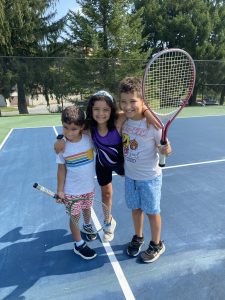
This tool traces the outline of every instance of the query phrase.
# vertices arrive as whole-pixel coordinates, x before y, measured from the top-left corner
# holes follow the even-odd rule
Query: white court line
[[[183,115],[179,116],[178,117],[177,119],[193,118],[197,118],[210,117],[225,117],[225,115],[223,114],[219,115],[221,114],[217,115],[203,115],[189,116],[181,116]]]
[[[113,268],[116,275],[119,283],[123,292],[125,299],[130,300],[135,300],[135,298],[129,285],[124,274],[120,265],[111,247],[110,243],[106,242],[108,243],[103,242],[103,231],[99,231],[98,233],[99,235],[104,248]],[[101,224],[100,224],[98,219],[93,209],[93,214],[92,218],[96,228],[98,231],[101,227]]]
[[[186,167],[199,165],[208,164],[223,162],[225,162],[225,159],[219,159],[221,160],[216,160],[206,161],[194,163],[185,164],[177,165],[173,166],[163,167],[163,169],[170,169],[177,168]]]
[[[129,285],[124,274],[120,265],[110,245],[110,243],[104,243],[103,240],[103,233],[104,232],[100,231],[98,233],[100,237],[102,244],[105,249],[107,255],[110,261],[115,273],[122,290],[124,295],[125,299],[130,300],[135,300],[135,298]],[[93,209],[92,210],[92,216],[93,222],[97,230],[98,230],[102,227]],[[57,137],[58,133],[56,129],[54,125],[53,128],[53,129]]]
[[[14,129],[11,129],[4,139],[2,143],[0,145],[0,151],[4,145],[12,132]]]
[[[206,161],[194,163],[190,163],[186,164],[177,165],[165,167],[164,166],[162,170],[168,169],[172,169],[184,167],[197,166],[195,165],[211,164],[216,163],[225,162],[225,157],[224,159],[216,160]],[[113,172],[112,176],[118,176],[118,174],[114,173]]]

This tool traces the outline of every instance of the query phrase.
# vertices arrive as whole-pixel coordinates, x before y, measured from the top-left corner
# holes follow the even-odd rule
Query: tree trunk
[[[24,84],[22,80],[19,80],[18,84],[17,82],[18,94],[18,106],[19,114],[29,114],[27,107],[25,92],[24,88]]]
[[[193,91],[193,93],[190,98],[188,103],[189,103],[190,106],[192,106],[196,105],[197,91],[197,87],[195,87]]]
[[[221,92],[220,103],[220,105],[223,105],[224,104],[225,90],[225,86],[224,86]]]

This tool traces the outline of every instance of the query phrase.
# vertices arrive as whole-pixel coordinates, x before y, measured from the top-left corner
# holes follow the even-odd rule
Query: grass
[[[12,128],[34,127],[49,126],[56,126],[61,125],[60,114],[49,114],[45,115],[20,115],[14,116],[0,117],[0,144],[5,137]],[[207,106],[203,107],[199,106],[195,107],[185,107],[182,111],[179,117],[204,116],[217,115],[225,115],[225,106],[218,106]]]
[[[16,107],[8,107],[4,106],[6,107],[0,107],[0,111],[3,112],[7,112],[18,111],[18,108]]]
[[[56,126],[61,125],[60,114],[49,114],[47,115],[20,115],[14,116],[0,117],[0,143],[2,142],[4,138],[12,128],[36,127],[47,126]]]

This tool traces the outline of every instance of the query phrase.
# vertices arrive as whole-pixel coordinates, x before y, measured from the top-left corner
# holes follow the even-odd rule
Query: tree
[[[2,68],[6,75],[11,69],[13,72],[12,84],[17,84],[18,94],[18,104],[19,114],[28,113],[25,96],[26,92],[32,85],[30,78],[34,78],[35,71],[29,67],[34,65],[31,60],[23,59],[26,57],[44,57],[56,53],[61,50],[61,45],[57,40],[63,28],[65,21],[65,17],[55,22],[50,21],[55,16],[54,5],[57,0],[0,0],[0,6],[1,10],[0,17],[0,54],[6,56],[7,68],[3,67]],[[24,57],[20,59],[16,59],[16,57]],[[36,78],[40,82],[40,78]],[[53,6],[53,12],[51,9]]]
[[[166,0],[162,1],[158,0],[152,0],[151,2],[147,0],[139,0],[134,2],[136,10],[145,7],[143,18],[144,25],[143,37],[146,39],[142,46],[143,51],[148,51],[151,49],[152,54],[162,49],[175,47],[182,48],[189,52],[195,60],[209,59],[219,59],[224,58],[225,50],[224,34],[225,26],[225,10],[224,1],[204,0],[192,0],[188,1],[172,0]],[[202,80],[199,75],[197,78],[195,90],[191,101],[195,102],[198,89],[202,84]]]
[[[135,13],[132,12],[132,1],[112,0],[80,0],[76,2],[80,5],[82,12],[70,12],[68,17],[69,35],[69,39],[72,44],[72,55],[78,56],[80,60],[71,59],[74,66],[72,76],[77,86],[85,86],[88,91],[100,88],[105,88],[113,91],[117,91],[117,83],[125,75],[134,75],[140,72],[141,66],[137,65],[139,60],[144,61],[147,57],[146,53],[140,53],[140,47],[143,42],[141,34],[142,30],[141,19],[142,9]],[[132,73],[129,72],[132,68]]]

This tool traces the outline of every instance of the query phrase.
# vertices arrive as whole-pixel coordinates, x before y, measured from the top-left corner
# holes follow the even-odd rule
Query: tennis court
[[[153,264],[142,264],[135,258],[129,258],[126,254],[126,247],[133,234],[131,215],[125,204],[124,195],[124,179],[118,176],[113,177],[114,195],[113,214],[117,222],[115,238],[110,244],[102,244],[100,238],[90,243],[98,254],[96,259],[86,262],[72,252],[73,243],[64,209],[61,205],[57,205],[52,199],[33,189],[33,183],[38,182],[51,189],[56,190],[56,166],[53,148],[56,132],[61,132],[60,127],[17,128],[11,131],[0,146],[0,170],[1,191],[0,214],[1,218],[0,235],[0,300],[16,299],[41,300],[50,299],[109,300],[113,299],[164,300],[214,299],[221,300],[225,299],[224,283],[225,273],[225,189],[224,180],[225,158],[225,141],[224,136],[225,116],[207,116],[209,117],[178,118],[171,127],[169,134],[174,152],[167,161],[167,165],[163,172],[164,176],[161,207],[163,224],[162,235],[167,251]],[[147,219],[145,225],[145,248],[149,241]],[[96,181],[96,197],[100,197],[100,191]]]

